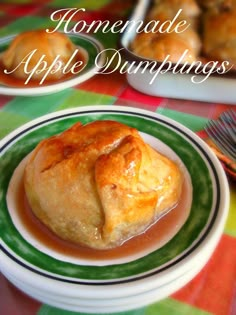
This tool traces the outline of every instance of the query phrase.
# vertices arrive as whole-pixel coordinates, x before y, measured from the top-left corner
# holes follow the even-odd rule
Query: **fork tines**
[[[216,120],[210,120],[205,128],[205,130],[208,135],[211,139],[222,152],[223,153],[227,156],[234,161],[236,161],[236,111],[232,110],[230,110],[225,112]]]

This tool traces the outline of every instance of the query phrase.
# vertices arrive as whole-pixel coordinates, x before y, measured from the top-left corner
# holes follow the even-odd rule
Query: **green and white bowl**
[[[2,170],[0,180],[0,268],[7,278],[22,290],[39,300],[56,306],[73,310],[98,313],[105,309],[109,312],[129,309],[141,306],[169,295],[193,278],[206,263],[214,250],[222,233],[227,216],[229,205],[229,192],[227,180],[223,170],[218,160],[203,141],[188,129],[172,120],[152,112],[127,107],[115,106],[87,106],[46,115],[27,124],[14,131],[0,142],[0,169]],[[15,176],[15,171],[24,158],[30,153],[40,140],[63,131],[78,121],[84,124],[96,120],[106,120],[106,119],[119,121],[138,129],[151,145],[157,146],[169,156],[177,160],[189,176],[190,212],[185,222],[176,232],[167,243],[160,248],[147,248],[137,256],[127,256],[123,261],[74,261],[67,257],[60,256],[35,242],[29,233],[23,229],[14,213],[14,194],[9,196],[9,184]]]

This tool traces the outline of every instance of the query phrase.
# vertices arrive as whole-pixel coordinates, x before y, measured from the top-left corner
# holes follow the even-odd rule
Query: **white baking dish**
[[[232,70],[224,74],[212,74],[203,82],[198,84],[191,81],[191,80],[195,74],[198,81],[203,81],[204,75],[192,73],[186,74],[174,74],[170,71],[163,74],[159,73],[154,79],[154,74],[148,69],[141,67],[138,70],[139,63],[145,61],[150,61],[150,60],[134,54],[129,48],[132,41],[136,35],[136,31],[135,28],[127,27],[121,37],[120,45],[121,47],[120,52],[123,57],[128,63],[127,70],[131,64],[136,66],[126,73],[129,84],[136,89],[146,94],[165,97],[183,99],[195,100],[209,102],[213,102],[229,104],[236,104],[236,71]],[[134,10],[132,15],[128,20],[144,20],[148,10],[151,4],[151,0],[139,0],[137,5]],[[157,62],[157,67],[161,65],[161,62]]]

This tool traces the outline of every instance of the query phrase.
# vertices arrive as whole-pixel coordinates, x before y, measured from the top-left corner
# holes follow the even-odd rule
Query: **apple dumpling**
[[[30,206],[36,217],[60,238],[85,246],[96,249],[109,249],[120,245],[130,238],[142,233],[149,227],[162,215],[177,205],[182,188],[182,173],[178,165],[146,144],[136,129],[115,121],[105,120],[107,121],[97,121],[83,125],[79,121],[69,129],[60,134],[41,141],[33,151],[26,165],[24,177],[25,192]]]
[[[39,81],[47,74],[47,80],[58,80],[64,75],[62,70],[69,60],[72,66],[76,62],[76,58],[74,53],[76,49],[75,45],[71,41],[65,34],[58,32],[48,33],[44,30],[35,30],[33,31],[28,31],[21,33],[15,37],[8,48],[3,54],[1,60],[4,67],[7,71],[12,73],[16,78],[24,80],[28,78],[30,73],[32,72],[32,79]],[[50,71],[47,72],[48,68]]]

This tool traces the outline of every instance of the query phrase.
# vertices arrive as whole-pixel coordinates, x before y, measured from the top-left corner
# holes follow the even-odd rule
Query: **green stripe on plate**
[[[152,120],[137,116],[132,116],[117,112],[105,114],[92,111],[77,117],[71,117],[65,118],[59,121],[52,121],[47,125],[41,126],[25,135],[11,146],[0,159],[0,168],[5,170],[0,179],[0,235],[5,243],[18,255],[30,263],[49,272],[69,277],[94,280],[119,279],[125,277],[137,275],[141,273],[150,271],[166,263],[175,258],[186,250],[196,239],[207,223],[211,211],[213,196],[213,189],[210,175],[207,166],[202,158],[190,142],[166,125]],[[77,121],[81,121],[84,124],[96,120],[103,120],[110,119],[116,120],[136,128],[141,131],[154,136],[164,142],[178,154],[187,168],[191,176],[193,188],[193,202],[190,215],[184,226],[171,241],[161,248],[142,258],[131,262],[120,265],[98,266],[85,266],[59,261],[39,251],[25,241],[14,227],[12,223],[7,209],[5,197],[10,179],[14,170],[22,159],[33,149],[40,140],[60,132],[68,128]]]
[[[205,126],[208,121],[208,119],[203,117],[193,115],[164,108],[160,107],[157,109],[157,113],[159,113],[176,121],[182,124],[191,130],[195,132],[202,130]]]

